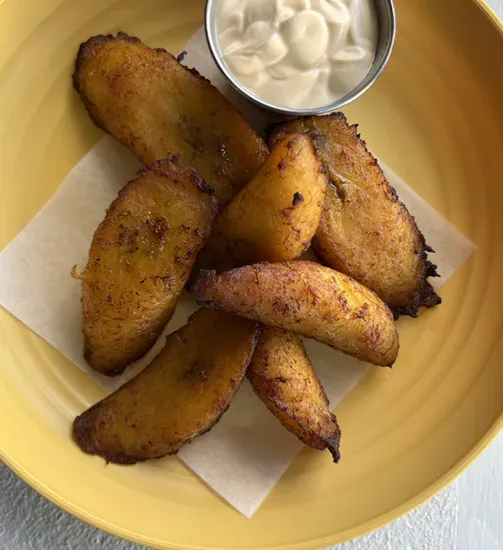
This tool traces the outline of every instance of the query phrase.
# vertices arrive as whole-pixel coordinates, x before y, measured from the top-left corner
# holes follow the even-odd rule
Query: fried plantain
[[[256,324],[224,313],[201,309],[191,316],[187,325],[168,336],[165,347],[147,368],[135,378],[75,419],[73,427],[74,438],[83,451],[102,456],[109,462],[128,464],[176,453],[181,447],[211,429],[227,409],[242,381],[255,347],[258,333]]]
[[[279,261],[295,259],[308,247],[318,226],[324,204],[327,177],[308,137],[299,134],[288,136],[276,146],[253,179],[226,208],[216,221],[210,239],[198,258],[198,264],[222,270],[259,261]],[[298,336],[288,331],[263,326],[257,347],[248,371],[248,377],[256,393],[287,428],[306,444],[319,449],[329,448],[336,463],[339,459],[340,431],[335,417],[329,411],[327,398],[316,376]]]
[[[196,71],[185,68],[173,56],[162,49],[152,49],[142,44],[140,40],[120,32],[117,36],[94,36],[80,46],[76,62],[73,82],[95,124],[127,146],[147,165],[173,154],[194,167],[215,190],[216,197],[229,201],[253,177],[268,153],[265,143],[249,126],[242,116],[209,81],[199,75]]]
[[[387,181],[380,167],[357,132],[357,126],[349,126],[342,112],[326,116],[303,118],[283,123],[275,127],[270,136],[270,141],[272,145],[284,139],[286,134],[305,133],[310,137],[328,172],[330,183],[327,193],[327,202],[313,245],[314,250],[327,265],[350,276],[371,289],[391,308],[395,315],[409,315],[415,317],[420,307],[432,307],[442,302],[426,279],[436,275],[436,267],[427,260],[428,247],[413,218],[398,198],[395,191]]]
[[[143,356],[154,344],[172,315],[198,253],[208,237],[218,209],[218,200],[211,196],[212,190],[197,173],[176,157],[171,157],[142,170],[137,177],[123,188],[108,210],[105,218],[95,233],[89,254],[88,265],[79,277],[83,282],[83,294],[85,357],[90,366],[103,374],[112,375],[121,373],[127,365]]]
[[[293,332],[262,326],[258,343],[247,373],[248,378],[255,392],[287,429],[293,433],[306,445],[321,450],[328,448],[337,463],[340,458],[339,447],[341,432],[335,416],[330,412],[328,399],[313,369],[300,338]]]
[[[325,200],[327,176],[309,138],[302,134],[288,136],[276,146],[250,183],[232,200],[217,218],[213,231],[198,260],[197,265],[206,268],[216,269],[220,271],[260,261],[283,261],[295,259],[309,247],[319,223]]]
[[[193,292],[199,304],[215,309],[222,310],[272,326],[289,330],[324,343],[357,358],[377,365],[388,366],[394,364],[398,351],[398,336],[392,314],[385,304],[370,290],[347,276],[313,262],[293,261],[278,263],[263,263],[239,268],[217,275],[213,272],[201,272],[193,288]]]

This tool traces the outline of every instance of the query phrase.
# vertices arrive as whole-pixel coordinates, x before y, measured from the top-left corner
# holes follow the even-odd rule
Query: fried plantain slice
[[[432,307],[442,302],[426,279],[436,275],[436,267],[427,260],[427,251],[431,251],[417,227],[414,219],[398,198],[394,189],[390,186],[377,162],[357,132],[357,126],[350,126],[341,112],[330,115],[317,117],[307,117],[283,123],[275,127],[270,136],[270,143],[274,145],[288,134],[301,132],[307,134],[311,139],[328,172],[330,183],[327,193],[327,202],[313,245],[314,250],[327,265],[350,276],[371,289],[391,308],[395,315],[409,315],[415,317],[420,307]]]
[[[286,428],[293,433],[306,445],[321,450],[328,448],[336,464],[340,458],[339,446],[341,434],[336,418],[329,410],[329,401],[313,369],[300,338],[292,332],[276,328],[262,327],[258,343],[247,373],[248,378],[255,392]]]
[[[109,462],[121,464],[130,464],[175,453],[184,445],[211,429],[227,409],[242,381],[255,347],[258,334],[257,324],[224,313],[201,309],[191,316],[187,325],[168,336],[165,347],[147,368],[135,378],[76,418],[73,427],[74,439],[83,451],[101,456]]]
[[[398,336],[392,314],[385,304],[370,290],[347,276],[313,262],[294,261],[278,263],[262,263],[239,268],[217,275],[213,272],[201,272],[193,288],[193,292],[199,304],[245,317],[272,326],[289,330],[324,343],[357,358],[377,365],[390,366],[396,359],[399,347]]]
[[[126,185],[108,210],[105,218],[96,231],[92,243],[86,268],[79,277],[83,282],[83,295],[85,358],[94,369],[104,374],[113,375],[121,373],[127,365],[143,356],[154,344],[172,315],[198,253],[208,237],[218,209],[218,200],[211,196],[212,190],[197,173],[176,157],[167,160],[159,161],[139,172],[137,178]]]
[[[295,259],[308,247],[318,226],[324,204],[327,177],[308,137],[302,134],[288,136],[276,146],[250,183],[232,200],[218,217],[208,243],[200,254],[197,263],[220,271],[256,261],[278,261]],[[316,376],[298,336],[288,331],[263,326],[257,347],[248,370],[248,377],[256,393],[287,428],[306,444],[321,450],[328,447],[337,463],[340,457],[339,450],[340,431],[335,417],[330,413],[327,398]]]
[[[243,117],[207,79],[181,65],[173,56],[162,49],[152,49],[142,44],[140,40],[120,32],[117,36],[94,36],[81,45],[76,60],[73,82],[95,124],[130,148],[145,165],[174,154],[194,167],[215,190],[215,196],[228,201],[252,178],[268,154],[266,144],[249,126]]]
[[[273,150],[255,176],[231,202],[217,218],[213,231],[196,264],[206,269],[216,269],[220,271],[260,261],[283,261],[297,259],[309,246],[318,226],[324,205],[327,185],[327,176],[309,138],[302,134],[287,136]]]

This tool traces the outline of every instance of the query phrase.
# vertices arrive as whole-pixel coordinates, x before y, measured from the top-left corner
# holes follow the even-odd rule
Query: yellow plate
[[[328,454],[305,450],[289,469],[254,517],[247,521],[203,484],[175,457],[133,467],[105,466],[102,460],[83,455],[69,439],[71,418],[104,393],[62,356],[1,309],[0,314],[0,455],[11,467],[40,492],[70,512],[112,533],[155,547],[194,549],[318,548],[353,538],[380,526],[424,501],[466,467],[500,429],[503,407],[503,285],[503,192],[501,162],[503,147],[503,33],[494,15],[475,0],[397,0],[398,35],[394,54],[384,75],[365,97],[345,110],[352,121],[360,121],[363,134],[376,153],[479,246],[477,254],[442,288],[444,306],[402,323],[402,354],[394,370],[375,368],[337,410],[344,433],[341,464],[334,467]],[[79,43],[93,34],[123,30],[142,37],[147,43],[177,51],[202,22],[203,0],[5,0],[0,7],[0,249],[8,243],[47,201],[70,169],[99,138],[70,85],[71,66]]]

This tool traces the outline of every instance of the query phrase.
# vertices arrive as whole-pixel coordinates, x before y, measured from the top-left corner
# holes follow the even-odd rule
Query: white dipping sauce
[[[373,0],[218,0],[218,30],[220,47],[224,61],[237,80],[255,96],[264,101],[279,107],[304,109],[325,106],[344,96],[362,82],[373,64],[378,40],[378,23]]]

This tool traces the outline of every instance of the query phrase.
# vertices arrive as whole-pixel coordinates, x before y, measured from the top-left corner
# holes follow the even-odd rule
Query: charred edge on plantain
[[[191,180],[201,191],[210,195],[214,195],[214,188],[206,182],[194,168],[186,163],[177,155],[170,155],[172,156],[157,160],[153,163],[138,170],[137,176],[145,175],[152,171],[161,176],[167,177],[176,183],[180,183],[177,177],[181,169],[186,171]]]
[[[296,206],[304,201],[304,197],[303,196],[300,192],[297,192],[293,194],[292,206]]]
[[[177,62],[181,64],[182,64],[185,58],[188,53],[186,50],[183,50],[176,58]]]
[[[332,422],[336,425],[336,433],[334,437],[329,439],[324,440],[327,446],[327,448],[331,454],[333,458],[334,463],[339,463],[341,456],[340,450],[341,430],[337,420],[336,415],[330,414]]]

